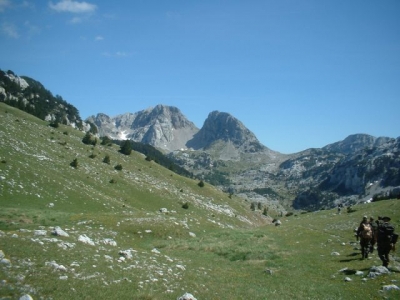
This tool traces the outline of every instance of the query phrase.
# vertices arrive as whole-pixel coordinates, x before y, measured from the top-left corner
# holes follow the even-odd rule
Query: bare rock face
[[[244,126],[240,121],[229,114],[224,112],[213,111],[209,115],[200,131],[195,135],[193,139],[189,141],[187,145],[196,150],[209,148],[214,142],[221,141],[232,145],[241,152],[257,152],[265,148],[258,140],[253,133]]]
[[[193,135],[198,132],[198,128],[183,115],[178,108],[169,106],[157,105],[156,107],[147,109],[136,113],[130,113],[119,115],[115,117],[110,117],[104,114],[99,114],[86,120],[93,123],[98,127],[100,136],[108,136],[113,139],[118,139],[122,140],[129,139],[156,147],[164,150],[168,152],[181,149],[185,149],[187,141],[193,138]]]

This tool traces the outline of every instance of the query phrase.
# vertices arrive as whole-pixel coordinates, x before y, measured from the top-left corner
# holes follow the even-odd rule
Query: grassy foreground
[[[397,229],[400,224],[400,200],[391,200],[356,206],[354,212],[337,215],[335,210],[292,215],[281,219],[282,225],[277,227],[249,209],[247,204],[234,197],[230,198],[207,184],[201,189],[194,180],[181,177],[135,153],[128,157],[118,153],[116,147],[88,146],[81,143],[83,134],[67,127],[51,128],[41,121],[0,103],[0,247],[9,263],[0,263],[0,299],[18,299],[25,293],[36,299],[176,299],[187,291],[199,299],[400,299],[400,291],[382,291],[383,285],[398,284],[400,277],[397,254],[392,252],[391,273],[371,279],[367,276],[371,267],[382,265],[375,251],[368,260],[362,260],[353,231],[364,216],[390,216]],[[60,226],[69,236],[53,236],[51,232],[55,226]],[[111,165],[101,162],[107,153],[111,158]],[[75,157],[80,167],[74,168],[69,165]],[[116,163],[124,166],[122,171],[115,170]],[[189,208],[183,209],[182,204],[188,202]],[[158,210],[165,207],[169,211],[162,213]],[[354,275],[355,271],[362,271],[364,275]]]

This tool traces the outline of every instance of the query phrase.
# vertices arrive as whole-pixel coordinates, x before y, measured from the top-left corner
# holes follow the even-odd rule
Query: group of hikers
[[[394,233],[394,226],[390,223],[389,223],[391,219],[388,217],[378,217],[378,220],[375,221],[373,217],[368,218],[367,216],[364,216],[356,232],[356,236],[360,241],[362,259],[368,258],[368,253],[373,253],[375,244],[377,245],[378,255],[382,262],[382,266],[388,267],[389,261],[389,254],[391,250],[395,251],[395,245],[398,238],[398,234]]]

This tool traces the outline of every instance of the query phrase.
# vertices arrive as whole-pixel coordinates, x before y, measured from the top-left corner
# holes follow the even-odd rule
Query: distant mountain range
[[[112,139],[129,140],[154,146],[164,152],[170,159],[196,176],[216,185],[227,192],[239,194],[251,202],[275,202],[298,209],[314,210],[333,206],[339,203],[351,204],[362,201],[368,201],[372,198],[391,196],[400,194],[400,138],[376,137],[364,134],[354,134],[341,141],[331,144],[319,149],[308,149],[297,153],[285,155],[272,150],[260,143],[254,134],[240,121],[227,112],[211,111],[200,130],[175,107],[161,105],[134,113],[127,113],[112,117],[102,113],[90,117],[82,122],[76,109],[64,102],[60,96],[54,97],[37,82],[27,77],[19,77],[9,71],[0,73],[0,100],[27,111],[31,109],[35,115],[41,109],[40,117],[49,121],[59,121],[86,130],[95,128],[99,136],[107,136]],[[32,86],[40,90],[42,94],[32,92]]]

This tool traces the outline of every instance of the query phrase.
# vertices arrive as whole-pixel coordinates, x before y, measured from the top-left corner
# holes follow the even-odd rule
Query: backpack
[[[362,224],[362,226],[361,237],[365,239],[371,239],[373,234],[372,233],[372,229],[370,224]]]
[[[381,236],[381,240],[384,241],[391,243],[396,243],[398,235],[396,234],[394,234],[394,227],[390,224],[384,224],[380,226],[379,227],[379,236]],[[395,241],[391,241],[394,237]]]

